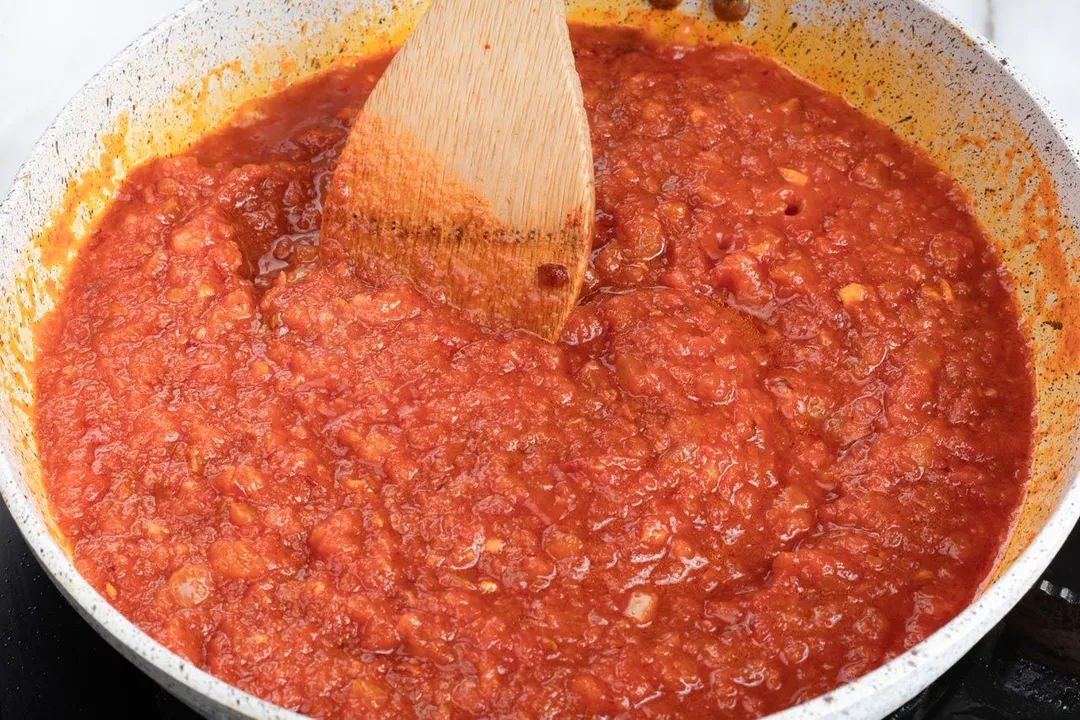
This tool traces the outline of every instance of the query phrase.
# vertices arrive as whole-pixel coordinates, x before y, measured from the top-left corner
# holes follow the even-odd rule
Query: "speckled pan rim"
[[[0,495],[35,557],[65,596],[111,645],[124,647],[163,676],[153,677],[173,693],[166,680],[191,690],[221,708],[245,717],[273,720],[302,720],[303,716],[251,695],[202,670],[157,642],[108,603],[77,571],[63,550],[49,532],[33,499],[16,479],[8,458],[0,454]],[[85,99],[105,90],[116,72],[144,47],[152,43],[172,26],[210,4],[214,0],[193,0],[150,28],[115,56],[84,85],[63,108],[42,135],[17,173],[0,207],[0,226],[8,224],[11,212],[9,206],[16,187],[30,180],[38,166],[50,162],[49,148],[62,137],[62,126],[77,119],[72,111]]]
[[[957,662],[1018,603],[1048,566],[1080,519],[1080,473],[1070,480],[1057,506],[1029,545],[1003,574],[952,620],[915,647],[856,680],[806,702],[769,716],[771,720],[809,720],[813,718],[848,718],[855,720],[884,717],[922,691]],[[934,0],[908,0],[912,6],[920,6],[967,39],[988,59],[996,63],[1041,114],[1074,163],[1080,164],[1080,149],[1067,132],[1065,122],[1033,84],[993,43],[977,32],[969,30],[949,11]]]
[[[807,702],[770,716],[775,720],[809,720],[813,718],[880,718],[921,691],[949,668],[1020,600],[1053,558],[1080,517],[1080,477],[1074,475],[1057,506],[1034,539],[1008,570],[955,618],[916,647],[857,680]],[[112,607],[82,577],[48,531],[32,498],[16,479],[8,459],[0,455],[0,494],[34,555],[67,598],[111,644],[124,647],[160,674],[155,679],[189,689],[222,709],[251,718],[294,719],[304,717],[242,691],[204,671],[165,648]],[[0,225],[8,224],[13,188],[29,180],[37,167],[49,162],[49,149],[61,136],[61,127],[75,119],[72,111],[82,100],[106,88],[113,75],[130,58],[180,20],[210,4],[213,0],[194,0],[149,29],[117,55],[84,86],[60,112],[31,151],[0,206]],[[1080,156],[1062,121],[1046,100],[991,42],[964,27],[934,0],[908,0],[910,6],[927,11],[971,41],[986,58],[1002,65],[1002,69],[1031,102],[1079,166]]]

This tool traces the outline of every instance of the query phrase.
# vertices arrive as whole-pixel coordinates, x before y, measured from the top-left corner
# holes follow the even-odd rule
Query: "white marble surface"
[[[183,0],[0,0],[0,196],[5,191],[30,147],[75,91],[115,54],[147,28],[184,4]],[[994,40],[1011,58],[1015,66],[1025,72],[1076,132],[1080,134],[1080,83],[1076,83],[1076,68],[1080,66],[1080,43],[1074,35],[1080,24],[1080,0],[937,0],[971,30]]]
[[[1080,44],[1075,31],[1080,23],[1080,0],[937,0],[938,4],[947,9],[969,30],[991,39],[1032,82],[1069,125],[1071,135],[1080,137],[1080,84],[1076,80],[1075,68],[1080,67]]]
[[[76,91],[117,53],[147,29],[184,4],[184,0],[0,0],[0,198],[5,193],[19,166],[40,135]]]

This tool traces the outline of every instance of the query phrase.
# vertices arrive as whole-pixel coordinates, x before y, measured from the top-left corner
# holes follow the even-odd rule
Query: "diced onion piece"
[[[939,285],[941,289],[941,293],[944,300],[948,302],[953,302],[955,298],[955,295],[951,286],[943,277],[939,281]]]
[[[654,618],[657,612],[658,598],[655,592],[644,590],[635,590],[630,596],[625,610],[624,615],[629,618],[640,624],[645,624],[651,622]]]
[[[779,171],[782,177],[788,182],[801,187],[806,185],[809,179],[807,175],[801,172],[791,168],[781,167]]]
[[[838,294],[842,303],[845,307],[849,307],[860,302],[866,298],[868,294],[866,287],[864,285],[856,283],[852,283],[845,286],[838,291]]]

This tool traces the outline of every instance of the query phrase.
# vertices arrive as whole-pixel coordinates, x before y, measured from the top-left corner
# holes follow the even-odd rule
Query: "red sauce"
[[[39,334],[37,436],[50,497],[81,571],[116,607],[165,645],[219,677],[273,702],[319,716],[552,716],[572,713],[751,717],[797,703],[859,676],[922,640],[966,606],[993,563],[1022,494],[1031,450],[1033,385],[1027,347],[999,265],[953,182],[885,128],[745,47],[659,47],[630,32],[575,29],[574,42],[592,128],[597,178],[597,234],[589,289],[557,345],[523,333],[492,335],[401,286],[375,289],[355,281],[347,264],[317,261],[321,202],[348,126],[388,58],[365,59],[251,104],[184,155],[152,161],[133,171],[71,271],[62,300]]]

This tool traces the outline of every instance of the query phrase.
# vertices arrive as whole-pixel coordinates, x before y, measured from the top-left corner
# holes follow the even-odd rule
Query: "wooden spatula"
[[[360,277],[377,284],[405,279],[433,299],[449,302],[489,328],[521,328],[554,341],[579,295],[591,245],[594,204],[593,169],[587,120],[568,35],[563,0],[436,0],[389,66],[356,119],[340,159],[325,204],[321,242],[323,257],[350,256]]]

